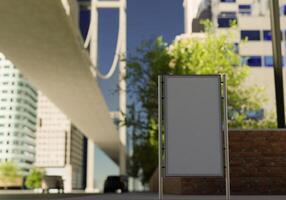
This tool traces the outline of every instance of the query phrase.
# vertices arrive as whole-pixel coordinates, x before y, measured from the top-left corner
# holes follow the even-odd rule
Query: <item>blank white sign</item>
[[[164,76],[164,116],[166,156],[166,167],[165,176],[223,176],[224,167],[223,156],[223,144],[221,106],[221,82],[220,75],[194,75],[192,76]]]

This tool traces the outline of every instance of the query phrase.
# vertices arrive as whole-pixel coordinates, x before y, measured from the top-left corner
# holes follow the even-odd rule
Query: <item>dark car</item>
[[[106,180],[105,179],[104,188],[104,193],[112,193],[119,192],[123,193],[128,192],[128,177],[126,176],[108,176]]]

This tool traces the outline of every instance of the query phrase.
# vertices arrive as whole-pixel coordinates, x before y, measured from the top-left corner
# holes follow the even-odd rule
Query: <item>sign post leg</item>
[[[227,101],[227,83],[226,76],[224,73],[223,78],[223,89],[224,107],[224,141],[225,159],[225,182],[226,196],[226,200],[230,200],[230,173],[229,154],[229,145],[228,126],[228,120]]]
[[[159,200],[162,200],[163,198],[163,188],[162,171],[162,129],[161,131],[162,113],[162,77],[160,74],[158,77],[158,188]]]

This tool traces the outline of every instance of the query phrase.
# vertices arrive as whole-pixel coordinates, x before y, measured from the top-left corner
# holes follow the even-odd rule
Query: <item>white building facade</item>
[[[35,166],[44,169],[47,175],[62,176],[64,183],[64,188],[65,192],[70,192],[73,190],[84,189],[85,180],[86,156],[86,140],[83,135],[71,122],[46,96],[39,92],[38,103],[38,115],[36,149],[36,161]]]
[[[216,27],[217,33],[228,31],[232,32],[234,42],[237,46],[237,50],[241,58],[242,63],[251,67],[250,74],[245,83],[247,85],[258,85],[265,89],[268,100],[264,108],[266,111],[275,111],[275,95],[274,80],[272,46],[269,0],[198,0],[201,5],[189,7],[190,13],[196,13],[196,15],[188,18],[186,24],[192,24],[192,32],[202,32],[202,26],[198,25],[200,20],[211,19]],[[282,38],[281,47],[282,45],[283,65],[284,69],[283,70],[284,77],[286,77],[286,0],[279,0],[280,8],[280,21]],[[284,99],[286,99],[286,81],[284,78]],[[236,28],[230,29],[233,21],[236,21]],[[192,2],[192,0],[184,0],[184,5],[186,6],[188,2]],[[191,10],[196,8],[196,11]],[[188,9],[184,11],[187,13]],[[199,8],[205,8],[204,10]]]
[[[0,162],[15,162],[25,176],[33,166],[35,159],[36,130],[37,114],[37,91],[28,81],[24,79],[22,74],[19,71],[10,61],[6,59],[4,55],[0,53]]]
[[[275,111],[275,98],[274,77],[273,64],[272,41],[269,0],[213,0],[211,6],[213,20],[217,27],[217,32],[229,30],[232,20],[237,21],[237,27],[233,29],[234,41],[237,45],[237,48],[243,63],[251,67],[250,75],[245,83],[251,85],[255,84],[263,87],[268,98],[268,102],[263,109],[270,111]],[[286,67],[286,0],[279,0],[280,8],[280,21],[282,40],[281,44],[282,48],[283,62],[283,66]],[[284,100],[285,96],[286,81],[284,78]],[[286,73],[285,67],[283,73],[285,78]]]
[[[237,22],[237,28],[234,29],[235,41],[238,46],[239,52],[242,58],[243,62],[251,67],[273,67],[272,45],[271,38],[272,40],[271,32],[269,0],[212,0],[212,14],[214,23],[218,25],[218,31],[223,31],[229,28],[233,19]],[[280,4],[280,19],[282,38],[282,43],[283,65],[285,66],[286,57],[285,56],[286,45],[285,41],[286,37],[286,0],[279,0]]]

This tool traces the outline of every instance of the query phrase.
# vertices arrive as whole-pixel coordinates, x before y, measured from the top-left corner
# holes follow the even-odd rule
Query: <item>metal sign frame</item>
[[[166,155],[166,149],[165,144],[162,143],[162,129],[164,121],[162,117],[164,116],[163,113],[163,102],[165,97],[164,96],[164,87],[163,89],[164,81],[164,76],[160,75],[158,77],[158,154],[159,158],[158,160],[159,168],[158,166],[159,173],[158,182],[159,196],[159,200],[163,200],[163,185],[165,174],[166,165],[165,161]],[[223,89],[223,91],[221,95],[221,99],[223,107],[223,117],[220,119],[223,119],[223,142],[224,162],[224,171],[226,194],[226,199],[229,200],[230,198],[230,181],[229,158],[229,145],[228,130],[227,97],[227,84],[226,75],[212,74],[214,75],[189,75],[192,76],[220,76],[222,77],[220,82],[221,86]],[[185,78],[188,75],[184,75]]]

